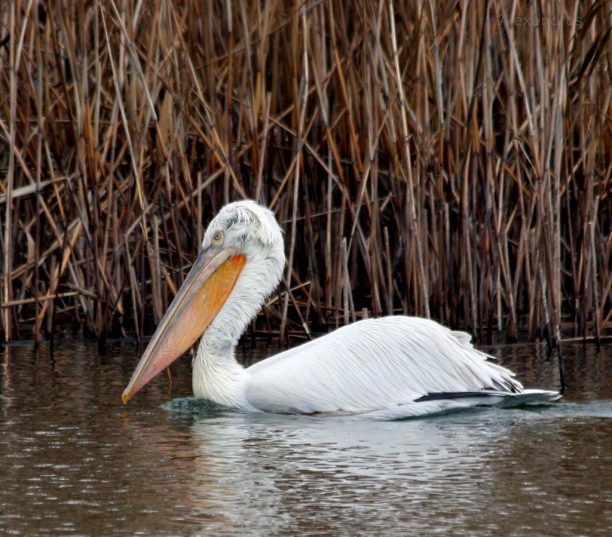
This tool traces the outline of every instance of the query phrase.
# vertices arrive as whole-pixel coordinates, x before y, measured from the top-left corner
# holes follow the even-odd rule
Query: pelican
[[[561,398],[558,392],[524,388],[511,371],[488,361],[492,357],[473,348],[470,334],[451,330],[429,319],[404,316],[391,316],[362,320],[340,328],[327,335],[290,349],[245,368],[235,359],[235,348],[241,335],[282,278],[285,262],[282,232],[272,212],[250,199],[225,205],[207,228],[198,257],[157,328],[122,395],[125,404],[153,378],[185,352],[201,337],[192,366],[192,383],[194,396],[246,411],[325,416],[355,416],[379,419],[400,419],[474,406],[509,406]]]

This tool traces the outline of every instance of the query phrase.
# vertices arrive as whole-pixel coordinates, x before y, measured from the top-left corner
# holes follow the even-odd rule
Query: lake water
[[[185,358],[174,367],[172,388],[165,376],[153,382],[125,408],[118,400],[140,356],[134,343],[113,343],[107,356],[99,357],[94,343],[59,342],[52,354],[48,346],[16,345],[0,348],[0,535],[71,534],[115,535],[260,534],[424,535],[438,532],[443,535],[612,535],[612,347],[574,344],[564,345],[568,389],[563,402],[529,409],[492,409],[400,422],[361,422],[302,417],[247,414],[182,399],[170,403],[171,410],[160,408],[163,403],[190,395],[190,362]],[[520,345],[489,349],[529,387],[558,388],[558,373],[555,361],[547,361],[542,346]],[[263,355],[262,349],[241,349],[244,360],[254,360]]]

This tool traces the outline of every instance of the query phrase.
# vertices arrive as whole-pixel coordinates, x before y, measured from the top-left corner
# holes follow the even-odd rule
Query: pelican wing
[[[328,335],[281,353],[249,367],[245,393],[247,401],[259,411],[309,414],[316,413],[355,414],[382,411],[400,406],[409,406],[411,416],[420,414],[414,405],[421,405],[429,413],[433,407],[443,409],[465,404],[470,397],[493,394],[500,396],[521,392],[523,388],[510,371],[487,361],[491,357],[473,348],[468,334],[452,331],[433,321],[420,318],[396,316],[365,320],[343,327]]]

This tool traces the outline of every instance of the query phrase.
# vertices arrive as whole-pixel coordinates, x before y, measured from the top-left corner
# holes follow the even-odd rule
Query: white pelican
[[[559,399],[557,391],[525,390],[510,371],[486,360],[490,357],[471,346],[469,334],[453,331],[431,320],[416,317],[392,316],[359,321],[245,368],[236,361],[234,349],[242,333],[280,281],[285,263],[282,232],[272,212],[250,200],[227,204],[212,221],[206,231],[201,250],[189,274],[161,321],[122,396],[125,404],[154,377],[186,351],[202,335],[193,363],[193,389],[195,396],[247,411],[319,415],[356,415],[382,419],[398,419],[472,406],[504,406]]]

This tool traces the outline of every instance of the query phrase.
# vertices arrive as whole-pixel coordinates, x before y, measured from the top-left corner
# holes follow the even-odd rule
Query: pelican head
[[[207,228],[200,252],[188,275],[162,319],[139,362],[127,387],[122,394],[122,401],[126,403],[153,378],[183,354],[201,336],[208,331],[214,331],[218,339],[234,344],[250,320],[257,312],[262,302],[276,287],[282,275],[285,261],[282,232],[272,212],[251,200],[244,200],[225,205]]]

